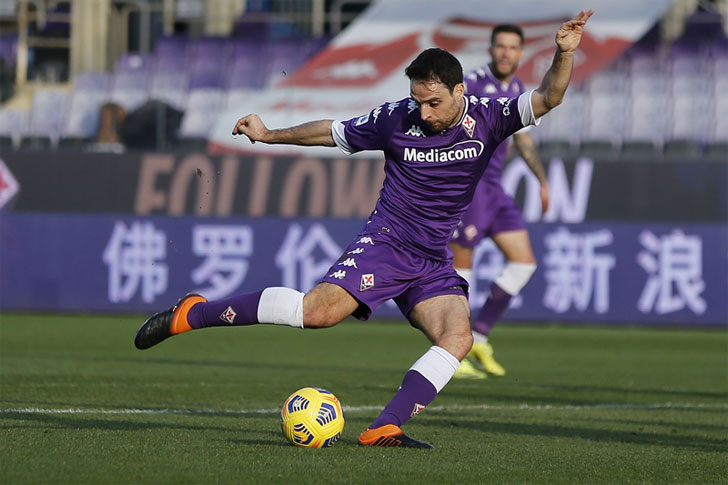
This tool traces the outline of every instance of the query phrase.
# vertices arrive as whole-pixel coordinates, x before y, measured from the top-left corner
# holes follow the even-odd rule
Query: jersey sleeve
[[[516,98],[508,97],[501,97],[494,99],[490,99],[485,110],[485,115],[488,119],[488,123],[495,138],[500,142],[509,136],[525,127],[539,124],[541,120],[534,117],[531,101],[531,97],[532,91],[527,91]]]
[[[386,106],[384,105],[374,109],[370,112],[364,115],[344,121],[335,120],[332,124],[332,135],[337,146],[346,154],[350,154],[365,150],[384,150],[389,137],[385,136],[386,128],[386,124],[381,117],[381,113]]]

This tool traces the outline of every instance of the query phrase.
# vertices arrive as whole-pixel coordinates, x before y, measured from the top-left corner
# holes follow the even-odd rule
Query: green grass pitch
[[[391,483],[475,483],[728,483],[728,332],[721,330],[644,329],[500,324],[492,335],[497,357],[508,369],[508,376],[480,381],[453,380],[423,413],[404,426],[413,437],[435,443],[435,451],[358,447],[356,438],[392,396],[406,370],[430,345],[422,335],[403,322],[345,322],[330,330],[308,331],[268,326],[203,330],[181,335],[143,352],[131,343],[142,318],[68,315],[64,316],[0,314],[0,483]],[[342,439],[331,448],[316,450],[294,448],[285,441],[278,424],[280,406],[290,393],[303,386],[319,386],[334,391],[345,407],[347,421]]]

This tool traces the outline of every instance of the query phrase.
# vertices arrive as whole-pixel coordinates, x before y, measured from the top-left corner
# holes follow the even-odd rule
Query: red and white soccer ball
[[[296,446],[312,448],[322,448],[331,446],[340,438],[345,423],[344,414],[339,400],[330,392],[321,388],[305,387],[291,394],[283,405],[281,412],[281,428],[288,441]]]

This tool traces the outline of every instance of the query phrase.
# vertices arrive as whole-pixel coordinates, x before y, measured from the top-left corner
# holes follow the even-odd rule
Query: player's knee
[[[467,325],[459,326],[449,329],[437,338],[435,344],[445,349],[459,360],[462,360],[472,347],[473,343],[473,339],[469,324]]]

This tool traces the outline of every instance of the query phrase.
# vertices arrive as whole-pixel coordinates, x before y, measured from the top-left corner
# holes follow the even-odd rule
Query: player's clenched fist
[[[265,137],[269,130],[266,127],[260,118],[257,114],[250,114],[238,120],[232,132],[232,135],[246,135],[252,143],[259,141],[264,141]]]

